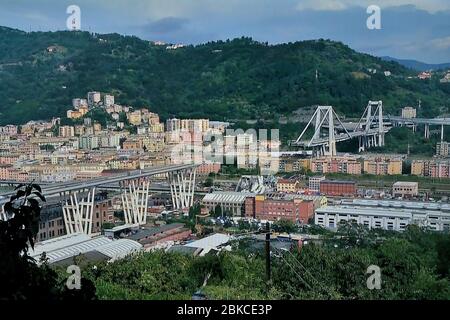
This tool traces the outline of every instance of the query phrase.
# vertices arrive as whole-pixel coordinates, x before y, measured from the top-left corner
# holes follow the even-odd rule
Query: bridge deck
[[[132,180],[165,173],[182,170],[194,168],[199,165],[193,164],[183,165],[168,166],[158,167],[146,170],[142,170],[136,173],[116,175],[84,181],[76,181],[68,183],[55,184],[47,186],[42,187],[42,192],[44,196],[48,196],[62,193],[67,192],[71,192],[84,189],[88,189],[99,186],[121,182],[121,181]],[[0,198],[3,197],[8,197],[16,193],[13,191],[0,194]]]

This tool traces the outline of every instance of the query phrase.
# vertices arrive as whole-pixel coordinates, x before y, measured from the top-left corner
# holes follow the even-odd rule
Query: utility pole
[[[267,283],[268,285],[271,278],[271,271],[270,244],[270,226],[269,222],[266,222],[266,238],[265,243],[266,263],[266,273]]]

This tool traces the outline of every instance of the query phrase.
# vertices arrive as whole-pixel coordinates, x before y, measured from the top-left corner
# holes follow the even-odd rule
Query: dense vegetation
[[[335,233],[316,226],[305,226],[299,230],[291,223],[277,223],[273,229],[280,232],[298,231],[322,235],[320,242],[304,244],[301,248],[293,245],[289,251],[277,249],[277,243],[271,244],[272,278],[268,283],[265,278],[265,258],[262,243],[251,239],[242,239],[232,243],[232,250],[200,257],[161,251],[145,252],[111,263],[90,263],[79,256],[74,260],[82,269],[81,288],[69,290],[65,285],[68,275],[65,268],[54,269],[47,265],[45,256],[41,256],[40,267],[28,254],[29,247],[33,247],[38,228],[41,207],[40,200],[45,201],[37,185],[19,186],[17,193],[5,206],[8,221],[0,221],[0,281],[0,300],[114,299],[190,299],[194,293],[201,292],[211,299],[450,299],[450,234],[433,232],[412,225],[403,233],[379,230],[369,230],[362,226],[343,223]],[[373,265],[379,266],[381,273],[381,289],[369,290],[367,268]],[[193,216],[201,210],[196,206],[189,214]]]
[[[81,290],[70,290],[66,287],[67,273],[60,278],[57,272],[48,265],[45,255],[41,256],[41,266],[28,254],[30,248],[34,249],[34,241],[39,230],[41,206],[41,201],[47,201],[41,193],[41,187],[35,184],[18,185],[17,191],[4,206],[6,220],[0,220],[0,300],[56,300],[75,299],[90,300],[95,298],[95,288],[92,282],[85,278],[81,280]]]
[[[190,299],[194,293],[200,290],[210,299],[450,299],[450,236],[412,227],[403,234],[378,230],[370,231],[359,226],[343,225],[337,234],[329,234],[325,231],[325,239],[322,244],[307,244],[299,251],[294,248],[289,252],[276,249],[272,245],[272,280],[268,285],[265,280],[265,261],[262,249],[256,249],[249,243],[242,241],[234,244],[235,251],[197,258],[177,253],[165,253],[161,251],[145,253],[109,264],[97,264],[96,268],[86,267],[82,274],[96,284],[98,298],[103,299]],[[371,290],[367,289],[367,268],[371,265],[378,265],[381,270],[381,290]],[[206,278],[206,286],[202,287]]]
[[[115,94],[118,102],[138,107],[146,106],[165,117],[175,115],[179,117],[209,117],[215,119],[273,119],[303,107],[317,104],[332,105],[347,115],[359,116],[369,99],[383,99],[388,113],[396,112],[405,105],[415,105],[420,98],[424,107],[420,112],[426,116],[437,114],[450,106],[450,84],[439,84],[438,77],[425,81],[406,78],[415,73],[394,62],[389,62],[364,54],[358,53],[341,43],[327,40],[312,40],[271,46],[245,38],[214,42],[172,50],[132,37],[115,34],[95,35],[85,32],[35,32],[29,33],[0,27],[0,124],[11,123],[22,123],[28,120],[64,115],[69,108],[73,97],[84,97],[88,91],[95,90]],[[394,75],[386,78],[382,73],[387,69]],[[367,71],[370,67],[379,70],[375,75]],[[46,49],[52,46],[54,51],[50,52]]]

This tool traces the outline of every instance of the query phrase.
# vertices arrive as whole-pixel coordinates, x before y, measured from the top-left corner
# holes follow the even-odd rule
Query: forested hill
[[[417,75],[395,62],[390,62],[354,51],[342,43],[325,40],[316,40],[277,45],[269,45],[244,38],[209,43],[170,50],[138,38],[114,34],[104,35],[94,35],[87,32],[37,32],[29,33],[0,27],[0,123],[22,123],[31,119],[43,119],[63,115],[71,106],[71,98],[84,97],[88,91],[96,90],[115,94],[117,103],[132,105],[136,107],[147,106],[162,116],[195,117],[205,116],[214,119],[272,119],[282,114],[287,115],[298,108],[318,104],[335,106],[341,113],[359,115],[369,99],[383,100],[388,111],[396,112],[405,105],[416,105],[418,98],[422,100],[422,114],[433,115],[450,106],[450,84],[440,84],[438,77],[423,81],[407,77]],[[393,74],[389,78],[383,74],[386,70]],[[368,69],[377,69],[377,74],[370,73]]]

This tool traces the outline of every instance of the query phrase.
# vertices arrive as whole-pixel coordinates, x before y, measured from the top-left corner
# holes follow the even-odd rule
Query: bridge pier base
[[[430,128],[428,124],[425,124],[425,134],[424,132],[425,139],[429,139],[430,137]]]
[[[128,224],[137,224],[141,225],[146,223],[147,213],[150,182],[148,181],[144,181],[141,186],[136,186],[135,180],[132,180],[128,187],[122,194],[122,207],[123,207],[125,223]]]
[[[91,235],[92,231],[92,222],[94,205],[95,193],[95,187],[88,192],[87,196],[79,200],[77,191],[73,194],[69,195],[69,200],[66,200],[63,206],[63,216],[66,230],[67,234],[82,233],[89,235]]]
[[[196,168],[192,168],[173,172],[169,172],[168,177],[170,188],[173,208],[176,210],[180,210],[189,209],[193,204],[195,184],[196,172]]]

